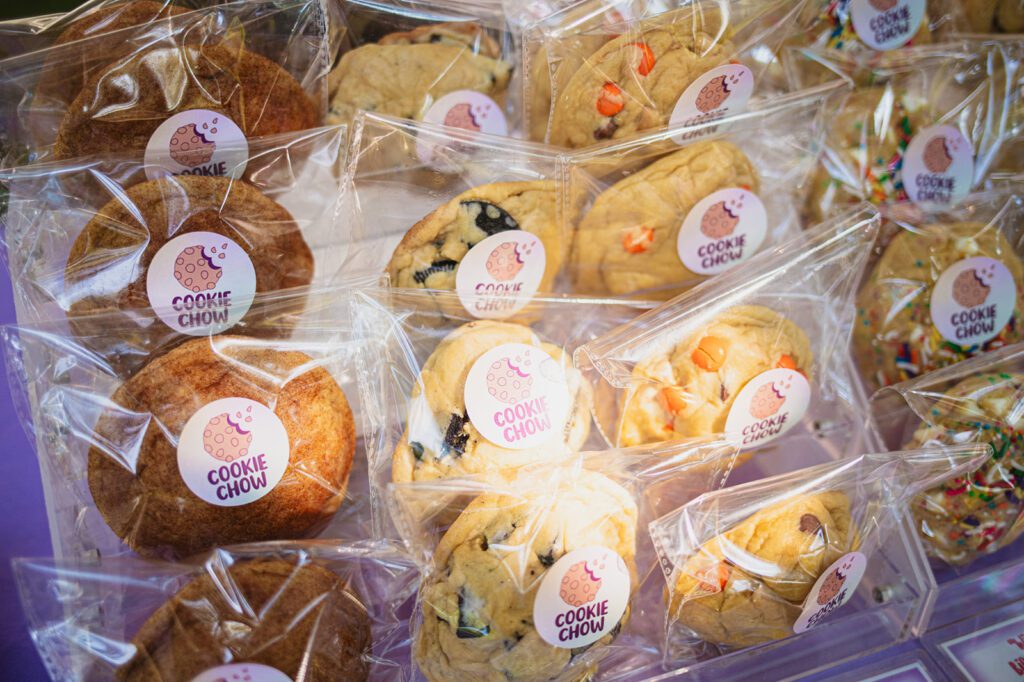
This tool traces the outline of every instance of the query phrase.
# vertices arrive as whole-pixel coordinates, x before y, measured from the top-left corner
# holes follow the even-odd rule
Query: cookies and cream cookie
[[[603,475],[585,470],[556,488],[539,484],[520,494],[484,493],[468,505],[442,537],[434,553],[434,566],[419,589],[423,616],[413,649],[419,670],[432,682],[469,678],[490,682],[529,682],[562,678],[572,664],[580,668],[567,679],[576,679],[592,669],[601,647],[611,643],[629,616],[628,596],[635,579],[634,563],[638,509],[629,492]],[[571,641],[580,631],[562,633],[570,645],[552,645],[550,630],[557,618],[546,611],[585,614],[587,605],[607,603],[608,614],[591,633],[592,642],[573,648]],[[582,628],[583,615],[573,619]],[[590,651],[590,660],[580,659]]]
[[[699,201],[718,190],[733,188],[742,188],[756,193],[759,188],[759,176],[748,157],[733,143],[715,140],[694,143],[662,158],[617,182],[600,193],[577,226],[572,261],[574,288],[581,293],[622,295],[644,290],[665,290],[654,294],[668,296],[679,293],[681,286],[696,283],[702,276],[691,271],[681,260],[677,244],[684,221]]]
[[[833,491],[798,495],[762,509],[724,533],[708,541],[676,568],[669,596],[669,616],[708,642],[728,646],[745,647],[790,636],[801,611],[801,605],[821,575],[839,558],[857,547],[857,532],[852,523],[849,497],[845,493]]]
[[[937,401],[904,449],[915,449],[938,443],[951,444],[963,443],[966,435],[970,440],[990,444],[993,456],[975,471],[945,481],[927,490],[911,505],[927,553],[951,564],[964,565],[998,550],[1015,541],[1024,530],[1024,414],[1020,409],[1024,394],[1024,375],[994,372],[965,379],[951,388]]]
[[[771,369],[788,369],[809,376],[813,359],[809,338],[796,324],[766,307],[751,305],[740,305],[725,310],[678,342],[672,343],[638,363],[632,371],[632,386],[624,400],[618,438],[619,446],[629,446],[725,432],[728,417],[735,401],[748,382]],[[750,408],[759,415],[756,400]]]
[[[237,336],[215,336],[188,341],[150,362],[121,385],[110,398],[110,408],[98,418],[88,457],[88,484],[95,504],[106,523],[129,547],[142,554],[188,556],[222,544],[305,537],[328,522],[343,500],[355,449],[354,420],[346,397],[330,374],[305,353],[277,347],[271,342]]]
[[[879,387],[930,372],[985,351],[1016,342],[1022,338],[1020,316],[1024,306],[1024,267],[1014,248],[997,228],[979,223],[945,223],[925,227],[919,231],[901,230],[889,243],[858,296],[853,339],[855,353],[865,379]]]
[[[479,320],[462,325],[445,337],[425,362],[411,394],[406,430],[392,457],[392,477],[395,482],[418,481],[489,473],[553,459],[581,448],[590,432],[591,391],[562,348],[540,341],[529,327],[512,323]],[[496,434],[490,418],[483,424],[473,421],[471,408],[487,400],[466,400],[473,390],[497,399],[495,414],[501,423]],[[478,377],[480,358],[493,355],[501,348],[510,348],[507,356],[495,357],[496,368]],[[517,427],[530,429],[530,441],[518,437]],[[504,437],[504,429],[514,429],[509,438]],[[531,414],[514,414],[521,407]],[[533,358],[525,356],[533,348]],[[536,410],[539,400],[545,404]]]
[[[187,583],[144,622],[132,640],[132,656],[115,671],[118,682],[138,682],[154,680],[245,679],[269,668],[286,678],[321,682],[332,680],[367,680],[371,650],[371,623],[365,608],[340,576],[319,565],[281,558],[241,559],[221,572],[204,574]]]

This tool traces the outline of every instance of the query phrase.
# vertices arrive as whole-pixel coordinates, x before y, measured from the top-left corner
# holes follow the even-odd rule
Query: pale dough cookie
[[[521,230],[538,236],[544,247],[546,262],[545,271],[539,290],[550,291],[553,281],[561,266],[564,251],[568,249],[557,220],[557,193],[554,181],[524,181],[496,183],[475,187],[455,197],[413,226],[395,249],[387,268],[392,287],[455,290],[456,270],[470,248],[490,236],[509,230]]]
[[[585,147],[603,140],[623,138],[643,130],[666,125],[677,101],[690,84],[707,71],[728,61],[735,51],[718,12],[695,15],[691,8],[661,15],[650,21],[637,23],[636,29],[609,42],[593,53],[555,94],[549,142],[554,145],[574,148]]]
[[[589,434],[592,393],[579,372],[572,368],[571,359],[558,346],[540,341],[529,327],[511,323],[488,321],[474,321],[457,328],[440,343],[424,364],[411,396],[407,428],[393,455],[392,477],[395,482],[421,481],[493,472],[557,458],[561,454],[579,450]],[[556,443],[533,449],[516,450],[500,447],[485,439],[469,419],[464,396],[467,377],[475,361],[489,350],[508,343],[520,343],[539,347],[564,367],[570,396],[570,408]]]
[[[823,572],[838,559],[858,546],[857,532],[852,523],[849,498],[842,492],[831,491],[796,496],[760,510],[728,531],[710,540],[676,569],[673,586],[669,591],[669,616],[708,642],[725,646],[744,647],[787,637],[793,633],[793,625],[800,614],[802,602]]]
[[[1019,33],[1024,32],[1024,0],[963,0],[963,9],[969,26],[972,31],[978,33]]]
[[[419,594],[424,617],[415,642],[415,657],[421,671],[431,682],[470,679],[486,682],[539,682],[557,679],[580,679],[594,664],[574,661],[580,654],[609,644],[619,632],[618,626],[597,642],[581,650],[555,647],[544,642],[533,625],[534,598],[547,569],[570,551],[588,547],[605,547],[618,553],[634,577],[635,536],[638,511],[630,494],[616,483],[600,474],[583,471],[556,491],[550,489],[522,495],[483,494],[470,503],[442,537],[434,554],[434,569],[424,581]],[[561,677],[574,662],[582,669]]]
[[[495,59],[500,58],[500,45],[478,24],[449,22],[422,26],[405,32],[397,32],[385,35],[377,43],[383,45],[440,44],[456,45],[470,48],[474,53]]]
[[[660,297],[669,297],[680,292],[686,283],[693,284],[703,277],[690,271],[679,258],[677,240],[683,221],[698,202],[717,190],[743,187],[755,193],[759,190],[759,177],[751,162],[738,147],[726,141],[705,141],[693,144],[662,158],[621,180],[599,194],[577,227],[572,264],[575,291],[582,293],[624,295],[647,289],[671,289],[654,294]]]
[[[636,365],[633,371],[633,387],[625,399],[618,439],[619,446],[630,446],[724,432],[727,416],[737,395],[750,380],[771,369],[786,368],[809,374],[813,359],[809,338],[797,325],[771,310],[762,306],[740,305],[726,310],[687,337],[650,356]]]
[[[899,382],[957,362],[971,356],[1022,340],[1020,316],[1024,306],[1024,268],[1013,247],[997,229],[978,223],[950,223],[930,226],[919,232],[901,230],[888,245],[858,296],[853,341],[855,353],[865,379],[876,387]],[[932,322],[930,307],[933,288],[941,275],[948,267],[964,258],[983,256],[999,260],[1010,272],[1016,285],[1016,301],[1012,317],[1000,333],[981,346],[962,347],[944,338]]]
[[[991,444],[993,456],[970,474],[950,479],[926,491],[914,501],[913,509],[922,540],[928,553],[950,564],[965,565],[983,556],[993,553],[1015,541],[1024,530],[1024,415],[1021,409],[1024,398],[1024,374],[990,373],[967,379],[952,387],[934,406],[905,449],[914,449],[937,443],[948,444],[963,443],[965,434],[970,434],[969,441]]]

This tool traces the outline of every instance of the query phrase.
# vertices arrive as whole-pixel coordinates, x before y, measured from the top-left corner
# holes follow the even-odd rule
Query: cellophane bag
[[[823,103],[840,97],[840,87],[830,86],[784,96],[751,107],[749,111],[695,126],[660,129],[625,141],[593,146],[568,157],[564,179],[567,215],[576,231],[568,272],[573,292],[588,294],[637,295],[647,298],[667,299],[741,264],[760,250],[791,237],[802,229],[799,202],[808,174],[813,170],[827,123]]]
[[[954,208],[929,211],[907,204],[892,206],[884,212],[891,230],[857,295],[853,348],[868,390],[917,377],[967,358],[1022,341],[1024,333],[1021,316],[1024,306],[1024,184],[1010,183],[985,193],[970,195]]]
[[[829,641],[828,631],[850,627],[843,619],[878,606],[873,590],[887,571],[887,542],[900,524],[914,495],[948,475],[964,472],[988,456],[987,446],[965,445],[857,456],[707,493],[650,524],[650,532],[665,569],[666,588],[665,654],[678,668],[731,651],[779,640],[819,627],[827,631],[813,634],[818,641]],[[903,598],[888,578],[882,579],[889,600]]]
[[[560,217],[560,156],[553,150],[540,145],[367,114],[360,116],[354,126],[349,160],[352,198],[343,201],[354,208],[354,252],[360,267],[379,267],[392,287],[457,292],[456,307],[467,310],[470,303],[478,317],[500,318],[517,312],[536,294],[558,290],[560,273],[569,255],[572,232]]]
[[[1003,34],[1018,35],[1024,33],[1024,4],[1019,0],[964,0],[963,4],[964,23],[964,30],[977,34]]]
[[[361,290],[357,317],[366,334],[374,338],[380,365],[361,372],[364,412],[367,417],[368,458],[374,498],[374,529],[379,537],[393,532],[383,492],[389,482],[430,481],[466,475],[499,475],[502,470],[558,459],[604,442],[591,431],[592,390],[571,362],[575,347],[638,315],[644,308],[644,302],[558,297],[534,298],[518,315],[500,320],[479,319],[460,309],[453,293],[395,289]]]
[[[928,554],[946,566],[965,567],[999,552],[1016,541],[1024,529],[1024,467],[1021,420],[1024,391],[1024,346],[1017,344],[881,390],[872,397],[871,411],[886,447],[898,449],[977,442],[989,446],[989,457],[972,469],[951,474],[919,491],[911,506],[921,540]]]
[[[517,59],[510,31],[499,2],[467,4],[452,0],[433,1],[415,0],[347,0],[336,7],[345,25],[340,54],[329,76],[330,101],[328,122],[350,123],[358,110],[504,136],[518,125],[510,118],[506,100],[512,71]]]
[[[830,459],[863,446],[864,394],[849,357],[849,340],[854,316],[853,297],[879,225],[878,212],[866,205],[753,256],[744,266],[708,281],[578,348],[574,362],[595,387],[595,418],[604,437],[615,446],[628,446],[727,432],[741,440],[743,450],[757,449],[756,460],[768,449],[791,453],[808,451]]]
[[[168,17],[31,52],[0,61],[2,112],[12,147],[5,165],[124,151],[142,152],[190,168],[211,166],[222,160],[230,164],[230,151],[244,146],[251,138],[302,130],[322,123],[327,110],[327,75],[331,42],[323,3],[312,0],[259,0],[209,4],[192,12],[167,9]]]
[[[134,557],[109,557],[86,563],[45,559],[17,559],[13,565],[28,626],[51,679],[77,682],[163,680],[292,680],[296,682],[325,682],[329,680],[412,680],[407,621],[419,574],[415,565],[392,545],[367,543],[347,545],[325,542],[246,544],[218,549],[191,563],[150,562]]]
[[[356,328],[348,286],[311,293],[299,290],[260,298],[254,304],[255,315],[226,332],[195,336],[170,332],[160,337],[135,335],[136,323],[118,315],[95,319],[95,338],[70,337],[60,323],[4,328],[7,367],[22,419],[33,424],[57,557],[74,560],[132,552],[149,557],[184,558],[223,544],[311,537],[368,538],[368,487],[363,454],[366,427],[356,373],[374,360],[366,337]]]
[[[501,480],[473,477],[391,485],[390,492],[405,542],[424,567],[413,631],[413,656],[421,674],[431,681],[470,677],[524,681],[587,679],[644,679],[662,671],[657,647],[664,609],[654,548],[646,532],[647,523],[681,502],[724,484],[736,454],[736,444],[714,438],[657,447],[586,453],[559,463],[552,461],[510,472]]]
[[[1020,134],[1024,113],[1018,97],[1023,80],[1020,65],[1024,44],[1018,42],[973,40],[913,48],[871,57],[854,53],[837,55],[806,49],[801,53],[830,67],[836,74],[853,81],[861,68],[871,72],[836,106],[838,113],[831,121],[817,169],[810,184],[803,211],[811,224],[853,203],[866,200],[876,204],[906,202],[933,207],[954,205],[973,190],[983,187],[990,173],[1001,165],[1013,138]]]
[[[621,16],[619,21],[596,20],[544,37],[543,44],[548,61],[552,103],[546,141],[558,147],[580,148],[611,139],[623,139],[648,129],[713,120],[742,110],[758,88],[757,96],[766,96],[779,90],[775,55],[786,33],[784,27],[792,21],[806,1],[786,2],[779,0],[692,0],[668,11],[648,17]]]
[[[36,164],[0,171],[0,180],[7,189],[7,211],[3,218],[3,246],[12,281],[19,321],[26,324],[68,316],[76,333],[95,335],[97,315],[140,321],[135,334],[160,336],[174,331],[186,334],[221,332],[248,317],[254,296],[305,286],[322,287],[338,277],[349,254],[352,236],[340,208],[346,129],[337,126],[250,140],[241,156],[220,177],[179,173],[138,153],[109,154]],[[143,321],[142,309],[155,309],[164,315]]]

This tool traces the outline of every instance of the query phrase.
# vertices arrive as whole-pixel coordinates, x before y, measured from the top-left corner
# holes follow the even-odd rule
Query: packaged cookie
[[[830,121],[818,167],[811,179],[805,203],[805,217],[811,224],[855,202],[866,200],[878,204],[904,202],[933,206],[952,206],[983,184],[1010,151],[1009,144],[1024,122],[1018,99],[1022,79],[1017,67],[1022,45],[1008,41],[974,40],[902,50],[870,58],[853,53],[837,55],[822,51],[804,50],[804,54],[831,68],[839,76],[853,79],[860,69],[870,68],[869,82],[856,88],[836,104],[837,115]]]
[[[802,186],[815,163],[826,126],[822,102],[840,96],[835,86],[773,99],[772,103],[704,125],[661,129],[627,141],[594,146],[568,157],[563,183],[570,208],[565,216],[575,228],[573,250],[568,269],[573,292],[592,294],[634,295],[665,300],[740,264],[760,250],[766,249],[801,229],[798,205]]]
[[[188,557],[218,545],[314,536],[361,538],[367,534],[359,514],[368,500],[365,470],[355,450],[363,413],[355,373],[365,364],[366,340],[353,326],[350,299],[345,289],[325,290],[310,298],[304,291],[254,305],[260,314],[226,334],[164,336],[156,346],[136,345],[134,363],[122,357],[133,346],[117,344],[125,323],[118,315],[96,320],[108,341],[78,342],[44,324],[6,329],[8,358],[25,421],[32,424],[60,554],[69,558],[134,551],[145,556]],[[354,463],[356,482],[348,491]]]
[[[848,360],[849,337],[853,319],[853,296],[880,222],[877,212],[866,206],[796,236],[752,258],[739,268],[698,286],[581,347],[575,353],[576,366],[587,374],[603,399],[596,401],[595,417],[604,436],[614,446],[631,446],[724,432],[741,439],[744,450],[778,447],[791,436],[806,439],[791,449],[808,447],[822,455],[855,446],[863,417],[858,382]]]
[[[964,0],[963,5],[966,28],[975,33],[982,34],[1019,34],[1024,33],[1024,3],[1020,0]]]
[[[911,505],[919,534],[928,554],[943,563],[962,567],[1007,548],[1024,532],[1024,466],[1020,411],[1024,390],[1024,347],[1017,344],[882,390],[872,397],[871,411],[887,447],[898,448],[970,442],[988,445],[990,457],[966,472],[949,476],[920,492]]]
[[[481,318],[501,319],[520,311],[535,294],[556,291],[562,266],[569,254],[571,233],[560,217],[561,207],[559,181],[560,156],[547,147],[502,138],[453,132],[440,127],[370,115],[360,116],[353,133],[349,173],[358,214],[354,218],[354,252],[360,267],[380,267],[391,287],[457,292],[455,316],[468,311]]]
[[[764,54],[774,55],[786,32],[779,29],[794,19],[804,2],[745,0],[693,0],[678,8],[647,17],[603,16],[545,36],[543,44],[548,62],[552,105],[546,140],[554,146],[578,148],[613,139],[623,139],[652,128],[711,120],[743,110],[758,84],[773,82],[768,72],[774,59],[759,61]]]
[[[419,575],[415,565],[389,544],[271,543],[220,549],[188,564],[149,562],[129,557],[109,557],[86,563],[46,559],[20,559],[14,568],[33,640],[52,678],[81,681],[194,680],[201,682],[248,680],[319,682],[342,679],[356,681],[401,679],[410,665],[407,624],[400,610],[412,601]]]
[[[226,175],[170,174],[165,165],[150,163],[138,153],[96,156],[69,162],[41,163],[0,172],[9,193],[4,240],[21,323],[69,317],[73,332],[86,336],[95,334],[97,315],[107,323],[112,315],[139,321],[136,334],[158,336],[172,332],[195,335],[223,332],[246,319],[255,296],[298,287],[327,285],[345,262],[350,237],[339,217],[339,187],[342,182],[345,128],[334,127],[253,140]],[[140,321],[142,309],[154,309],[160,317]]]
[[[137,152],[209,175],[225,175],[218,162],[231,166],[231,149],[243,148],[251,138],[306,129],[322,123],[326,110],[326,84],[329,44],[326,19],[321,4],[311,0],[261,1],[217,4],[186,12],[166,9],[168,17],[63,43],[1,62],[0,73],[13,95],[7,99],[12,141],[27,147],[28,160],[63,159],[114,152]],[[148,13],[136,3],[130,3],[136,12]]]
[[[925,212],[906,205],[886,212],[895,230],[857,294],[857,314],[853,336],[854,352],[866,383],[873,389],[925,374],[973,356],[1021,341],[1021,312],[1024,308],[1024,234],[1024,204],[1012,186],[986,193],[968,196],[959,206],[950,210]]]
[[[907,584],[892,586],[888,564],[904,547],[898,532],[910,498],[945,476],[964,472],[987,457],[987,448],[977,445],[958,445],[847,458],[779,476],[709,492],[649,525],[667,583],[664,595],[667,609],[665,651],[676,666],[808,632],[803,649],[816,651],[812,642],[833,642],[829,655],[839,661],[844,647],[835,633],[843,627],[844,618],[882,607],[883,602],[911,599]],[[870,636],[865,636],[856,652],[863,653]]]
[[[505,100],[515,59],[500,5],[469,8],[459,2],[385,1],[352,0],[337,7],[346,28],[339,57],[329,75],[330,98],[328,123],[349,123],[360,110],[496,135],[507,135],[510,129]]]
[[[684,499],[722,485],[736,452],[735,447],[709,442],[644,453],[638,450],[591,453],[559,465],[552,463],[518,471],[500,483],[476,478],[391,485],[391,492],[406,542],[425,565],[414,626],[413,659],[426,680],[460,679],[471,674],[487,679],[523,682],[635,675],[640,678],[661,671],[655,636],[663,620],[663,609],[654,607],[662,586],[655,569],[655,552],[646,532],[647,523],[668,508],[666,499]],[[447,511],[454,507],[457,517],[449,523]]]

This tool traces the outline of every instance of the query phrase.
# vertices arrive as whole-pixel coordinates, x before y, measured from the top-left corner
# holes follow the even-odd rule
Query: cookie
[[[500,46],[481,26],[472,23],[458,22],[449,22],[421,26],[406,32],[396,32],[385,35],[376,43],[382,45],[441,44],[453,45],[470,48],[473,53],[494,59],[500,59]]]
[[[692,285],[703,278],[688,269],[680,259],[677,242],[682,223],[697,203],[717,190],[742,187],[756,193],[760,184],[757,172],[750,160],[738,147],[726,141],[706,141],[692,144],[662,158],[617,182],[599,194],[577,227],[572,262],[574,290],[581,293],[622,295],[644,290],[658,290],[655,296],[668,298],[681,292],[685,283]]]
[[[800,615],[802,603],[822,573],[842,556],[858,547],[857,532],[851,519],[850,501],[843,492],[831,491],[795,496],[760,510],[728,531],[704,544],[676,570],[670,594],[669,616],[706,641],[725,646],[744,647],[784,638],[793,633],[793,625]]]
[[[218,545],[309,536],[329,521],[343,500],[355,449],[354,421],[346,397],[329,373],[302,352],[278,349],[267,342],[236,336],[216,336],[188,341],[147,364],[113,392],[110,411],[99,417],[88,458],[88,484],[97,508],[114,533],[139,554],[189,556]],[[262,495],[250,502],[229,507],[248,487]],[[192,474],[196,471],[211,484],[202,483],[203,498],[195,491]],[[194,417],[201,409],[212,414],[196,423]],[[187,431],[196,433],[193,440],[182,435]],[[281,477],[273,483],[275,469]]]
[[[368,679],[371,650],[371,624],[365,608],[340,577],[319,565],[281,558],[239,560],[228,567],[205,573],[186,584],[144,622],[133,639],[133,656],[115,671],[118,682],[139,682],[153,680],[193,680],[200,674],[228,663],[266,665],[293,679],[315,681]]]
[[[64,276],[69,315],[79,317],[95,313],[146,308],[152,306],[147,290],[148,269],[159,251],[169,240],[194,232],[208,232],[227,237],[244,251],[255,271],[256,294],[309,285],[314,273],[313,255],[297,224],[287,210],[246,182],[223,177],[182,175],[143,182],[130,187],[97,211],[72,244]],[[194,282],[186,285],[187,274],[178,280],[183,295],[195,290]],[[198,256],[209,257],[204,248]]]
[[[1001,0],[998,7],[996,15],[996,26],[1001,33],[1024,33],[1024,1],[1020,0]]]
[[[521,230],[538,236],[544,247],[546,265],[539,291],[549,291],[560,268],[564,252],[568,247],[563,240],[557,216],[557,193],[554,181],[525,181],[496,183],[475,187],[455,197],[415,224],[397,246],[387,267],[391,285],[402,288],[455,289],[456,271],[469,249],[488,237],[509,230]]]
[[[624,561],[631,577],[635,576],[635,539],[638,510],[629,492],[601,474],[584,471],[556,491],[539,486],[520,495],[483,494],[470,503],[443,535],[434,554],[433,571],[425,578],[419,594],[424,616],[413,649],[420,670],[429,681],[473,679],[491,682],[527,682],[557,679],[580,679],[588,665],[577,660],[584,653],[610,644],[629,615],[629,610],[607,634],[583,650],[553,647],[541,638],[534,621],[534,601],[547,571],[573,550],[595,546],[612,550]],[[587,596],[568,589],[561,599],[581,601]],[[573,664],[585,669],[562,676]]]
[[[726,419],[737,396],[747,383],[762,373],[777,368],[793,369],[809,375],[813,360],[810,342],[804,331],[791,321],[763,306],[742,305],[729,308],[685,338],[649,356],[637,364],[632,372],[634,387],[625,399],[617,442],[621,446],[631,446],[725,432]]]
[[[316,108],[297,81],[281,67],[262,56],[241,48],[215,44],[200,47],[156,48],[139,51],[92,74],[67,110],[60,124],[53,151],[56,158],[64,159],[99,153],[144,150],[154,131],[171,115],[193,109],[211,110],[225,115],[237,125],[247,138],[300,130],[315,127],[319,118]]]
[[[1024,32],[1024,0],[963,0],[963,10],[970,30],[976,33],[1019,33]]]
[[[677,101],[690,84],[710,69],[728,62],[735,52],[721,17],[716,11],[695,15],[691,9],[662,14],[654,20],[638,23],[635,30],[608,42],[593,53],[555,94],[548,142],[554,145],[573,148],[585,147],[606,140],[627,137],[639,131],[666,125]]]
[[[937,443],[956,444],[965,442],[965,435],[971,441],[987,443],[993,448],[992,457],[970,474],[949,479],[923,492],[912,505],[920,536],[928,554],[953,565],[965,565],[1013,543],[1024,530],[1024,420],[1020,408],[1024,395],[1024,374],[990,373],[969,378],[953,386],[928,412],[927,421],[916,430],[904,449],[915,449]]]
[[[578,451],[586,441],[590,428],[591,390],[577,370],[573,369],[570,357],[558,346],[540,341],[530,328],[519,324],[481,320],[462,325],[444,338],[424,364],[410,398],[409,423],[393,455],[392,477],[395,482],[424,481],[461,476],[484,474],[557,458],[562,452]],[[517,450],[499,446],[485,438],[469,418],[465,397],[467,378],[472,367],[483,354],[502,344],[519,343],[537,347],[561,365],[565,372],[570,399],[570,407],[564,423],[556,426],[559,435],[541,447]]]
[[[877,388],[915,377],[975,355],[1022,340],[1020,314],[1024,307],[1024,268],[1013,247],[998,230],[979,223],[947,223],[925,227],[918,231],[900,230],[886,248],[858,295],[857,312],[853,336],[854,351],[865,380]],[[984,343],[958,344],[945,336],[932,319],[933,291],[945,271],[959,261],[977,257],[997,259],[1009,272],[1016,289],[1010,319]],[[984,302],[989,287],[977,282],[971,270],[961,272],[952,285],[952,294],[958,305],[970,309],[979,295]]]

